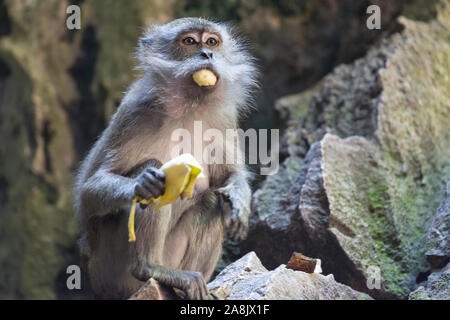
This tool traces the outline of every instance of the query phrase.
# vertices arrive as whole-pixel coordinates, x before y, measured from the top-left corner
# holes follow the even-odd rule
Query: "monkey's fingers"
[[[187,301],[188,300],[202,300],[202,296],[203,296],[201,285],[195,282],[192,282],[189,286],[187,290],[185,292]]]
[[[150,198],[156,198],[160,196],[164,193],[165,189],[164,184],[163,184],[159,181],[156,180],[152,181],[147,181],[143,182],[143,185],[148,192],[149,190],[151,195]]]
[[[197,285],[196,283],[195,294],[194,300],[207,300],[208,296],[208,291],[206,287],[207,286],[201,283],[198,283]]]
[[[151,167],[146,169],[146,173],[148,173],[153,177],[154,177],[163,183],[165,182],[165,175],[163,171],[154,167]]]
[[[155,168],[150,168],[142,175],[142,179],[141,183],[143,187],[147,190],[151,192],[153,198],[155,198],[163,194],[165,190],[165,176],[163,172]]]
[[[135,187],[134,192],[135,196],[136,196],[143,199],[148,199],[152,198],[153,195],[152,192],[145,187],[140,183],[137,183]]]
[[[186,295],[186,299],[191,300],[206,300],[208,297],[208,290],[205,282],[201,273],[199,272],[195,272],[185,271],[184,273],[186,277],[184,281],[183,290]]]
[[[233,225],[233,227],[230,231],[230,238],[234,241],[238,241],[238,235],[239,225],[240,225],[239,221],[235,221]]]
[[[248,230],[248,225],[245,223],[240,223],[239,229],[236,234],[235,236],[237,241],[243,241],[246,237]]]
[[[225,201],[223,196],[219,196],[218,199],[219,203],[219,207],[222,209],[223,219],[224,228],[227,229],[229,228],[231,222],[231,218],[233,209],[232,210],[231,202],[227,200],[226,199]]]
[[[232,212],[230,225],[228,228],[228,233],[231,239],[235,240],[236,238],[237,233],[239,230],[241,224],[240,217],[239,215],[240,211],[239,209],[233,207],[233,211]]]
[[[205,282],[203,279],[199,285],[199,290],[200,296],[199,294],[199,299],[203,300],[207,300],[208,298],[209,293]]]
[[[238,233],[235,231],[233,230],[229,232],[228,235],[228,236],[231,240],[236,242],[239,241]]]
[[[240,241],[244,240],[247,234],[248,228],[248,224],[246,220],[241,217],[240,218],[239,212],[238,212],[235,217],[231,218],[232,222],[228,230],[228,236],[234,241]]]
[[[209,292],[206,286],[207,285],[205,285],[202,290],[202,292],[201,299],[204,300],[208,300],[209,294]]]

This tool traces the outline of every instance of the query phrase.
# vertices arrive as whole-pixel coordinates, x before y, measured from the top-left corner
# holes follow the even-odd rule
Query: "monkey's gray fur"
[[[248,177],[239,146],[226,143],[223,150],[224,158],[231,147],[240,160],[234,164],[206,164],[199,158],[207,178],[206,183],[196,185],[194,196],[191,200],[179,200],[156,211],[153,206],[137,208],[135,225],[137,242],[128,243],[127,221],[132,199],[137,195],[147,198],[159,196],[164,190],[164,173],[157,169],[171,158],[170,151],[178,142],[170,141],[173,130],[183,128],[192,132],[194,119],[202,121],[203,129],[216,128],[225,134],[225,130],[236,128],[239,116],[245,113],[251,104],[252,91],[256,88],[257,69],[242,40],[234,36],[228,25],[197,18],[183,18],[166,24],[153,26],[140,40],[137,53],[143,76],[131,85],[109,124],[80,167],[75,186],[75,202],[81,230],[80,247],[83,267],[87,271],[92,289],[96,297],[110,299],[126,299],[151,277],[166,285],[180,289],[187,299],[207,299],[209,294],[206,285],[220,256],[224,230],[233,239],[243,239],[247,231],[251,192],[247,181]],[[198,87],[192,79],[192,73],[206,67],[217,75],[219,80],[213,88]]]

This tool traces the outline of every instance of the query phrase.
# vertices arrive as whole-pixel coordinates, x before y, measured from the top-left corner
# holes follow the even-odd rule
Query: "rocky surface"
[[[450,263],[440,271],[434,272],[429,276],[427,281],[424,286],[420,286],[414,291],[410,293],[409,298],[411,300],[450,300]]]
[[[425,257],[427,233],[443,194],[445,183],[450,177],[450,119],[450,99],[448,70],[450,65],[449,2],[441,2],[438,20],[425,23],[402,18],[403,31],[382,41],[362,58],[349,65],[342,65],[309,92],[283,99],[276,105],[289,120],[283,143],[286,159],[277,176],[269,176],[255,195],[253,203],[254,213],[249,238],[240,248],[244,251],[255,250],[265,265],[272,269],[287,260],[292,250],[322,258],[324,274],[332,273],[338,281],[378,298],[405,298],[416,286],[416,275],[429,269]],[[369,289],[367,285],[374,275],[373,270],[380,272],[380,288]]]
[[[361,293],[335,281],[333,275],[326,276],[316,273],[308,273],[287,269],[285,265],[281,265],[274,270],[270,271],[263,267],[260,261],[254,252],[250,252],[243,257],[227,267],[216,278],[216,279],[208,284],[209,291],[224,299],[237,300],[287,300],[291,299],[310,300],[366,300],[371,299],[367,294]]]
[[[229,296],[232,289],[236,282],[243,278],[248,277],[260,275],[268,271],[261,263],[261,262],[254,252],[251,252],[234,262],[229,265],[217,275],[215,279],[208,284],[208,289],[213,292],[219,296],[223,299]]]
[[[442,267],[450,261],[450,180],[447,184],[445,197],[441,204],[437,210],[436,214],[428,233],[427,242],[427,248],[426,255],[432,269],[437,269]]]
[[[409,299],[416,300],[450,300],[450,227],[450,180],[447,184],[445,197],[438,209],[435,217],[429,230],[427,240],[427,248],[426,255],[431,267],[430,274],[424,283],[416,290],[409,295]]]
[[[179,298],[172,288],[167,287],[162,285],[157,281],[152,278],[146,282],[142,287],[129,298],[129,300],[178,300]]]

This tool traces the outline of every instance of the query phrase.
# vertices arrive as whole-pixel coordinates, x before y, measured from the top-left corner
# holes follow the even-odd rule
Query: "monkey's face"
[[[184,75],[188,77],[180,81],[187,81],[186,86],[193,86],[195,91],[202,95],[201,90],[208,90],[202,94],[205,94],[216,88],[220,85],[220,75],[218,69],[218,65],[223,62],[224,56],[222,50],[222,43],[223,41],[220,33],[214,30],[202,29],[194,29],[180,32],[175,40],[173,53],[173,59],[182,62],[185,70]],[[200,90],[195,90],[200,84],[192,80],[194,73],[203,69],[210,70],[214,75],[211,83],[207,85],[202,85]]]
[[[198,101],[204,98],[211,98],[218,97],[238,106],[245,106],[250,95],[250,91],[256,84],[257,71],[253,63],[253,59],[248,53],[240,39],[233,36],[229,26],[197,18],[182,18],[163,25],[154,26],[140,42],[138,56],[142,63],[142,68],[158,78],[159,83],[164,83],[166,94],[176,96],[185,99]],[[212,71],[217,79],[215,85],[205,86],[199,86],[193,79],[193,74],[200,69],[207,69]]]
[[[181,32],[177,37],[175,46],[178,48],[175,52],[175,58],[179,60],[184,60],[188,58],[194,57],[197,55],[203,60],[208,60],[212,61],[214,57],[214,51],[216,54],[220,54],[222,39],[219,33],[211,30],[193,30],[191,31],[187,31]]]

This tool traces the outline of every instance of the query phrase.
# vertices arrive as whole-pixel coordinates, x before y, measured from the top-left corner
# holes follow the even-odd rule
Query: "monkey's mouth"
[[[215,70],[210,66],[207,66],[197,69],[193,72],[191,77],[195,85],[203,89],[211,89],[217,87],[218,84],[220,80],[220,77],[216,70]]]

